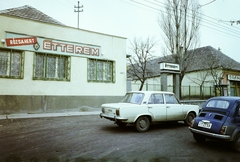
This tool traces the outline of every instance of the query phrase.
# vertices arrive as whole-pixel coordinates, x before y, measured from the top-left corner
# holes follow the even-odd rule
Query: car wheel
[[[149,118],[145,116],[140,116],[142,117],[139,117],[135,123],[135,127],[138,132],[145,132],[149,129],[150,123]]]
[[[202,135],[198,135],[200,134],[193,133],[193,136],[196,142],[197,140],[198,143],[202,143],[205,142],[206,139],[207,138]]]
[[[185,125],[191,126],[190,125],[191,123],[194,118],[196,117],[194,113],[190,112],[187,116],[185,120],[184,121]]]
[[[124,123],[120,121],[116,121],[116,124],[120,127],[124,127],[128,124],[126,123]]]
[[[237,152],[240,152],[240,134],[239,132],[235,139],[232,143],[232,149]]]

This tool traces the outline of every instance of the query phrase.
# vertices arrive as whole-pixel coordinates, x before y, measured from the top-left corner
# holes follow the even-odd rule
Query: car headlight
[[[228,126],[222,126],[221,131],[220,129],[220,134],[224,135],[226,133],[227,127]]]

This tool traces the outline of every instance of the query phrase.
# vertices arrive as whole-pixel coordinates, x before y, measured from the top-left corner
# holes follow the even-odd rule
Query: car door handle
[[[153,108],[150,106],[148,106],[148,108]]]
[[[170,108],[170,106],[166,106],[166,108]]]

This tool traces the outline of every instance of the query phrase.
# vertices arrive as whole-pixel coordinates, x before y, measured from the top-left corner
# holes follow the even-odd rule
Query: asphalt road
[[[69,162],[98,161],[105,162],[109,161],[134,162],[208,162],[239,162],[240,157],[240,153],[236,153],[231,150],[229,144],[224,142],[219,142],[208,140],[203,144],[199,144],[195,142],[187,126],[182,123],[165,123],[152,125],[147,133],[139,133],[135,131],[133,126],[128,126],[125,128],[120,128],[112,122],[105,119],[101,119],[98,115],[90,115],[88,116],[58,117],[48,118],[22,119],[6,120],[8,119],[0,120],[0,162],[5,161],[16,162],[25,161],[38,162],[42,161],[53,162]]]

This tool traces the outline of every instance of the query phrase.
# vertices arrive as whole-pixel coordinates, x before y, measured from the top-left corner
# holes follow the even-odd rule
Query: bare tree
[[[190,80],[197,84],[201,87],[207,82],[211,82],[214,85],[215,89],[215,95],[223,95],[222,87],[223,82],[222,84],[223,79],[227,80],[226,79],[228,72],[236,69],[239,63],[220,52],[220,49],[217,50],[207,46],[206,50],[194,55],[195,56],[193,60],[194,64],[191,68],[196,67],[198,67],[197,77],[188,77]]]
[[[203,87],[204,89],[204,83],[209,82],[211,81],[206,81],[206,79],[209,75],[210,77],[210,71],[208,70],[203,70],[201,71],[196,72],[196,74],[197,72],[196,77],[188,77],[188,79],[189,79],[194,83],[198,85],[199,85],[200,89],[200,94],[201,98],[203,98],[204,92]]]
[[[222,71],[222,67],[212,68],[211,66],[210,72],[212,76],[215,87],[215,95],[220,94],[218,95],[223,95],[222,88],[221,83],[222,85],[222,79],[224,78],[223,76],[225,75],[223,69]]]
[[[181,83],[184,77],[187,67],[190,66],[192,53],[187,50],[198,48],[199,44],[199,33],[201,18],[201,14],[200,10],[197,5],[199,5],[197,0],[165,0],[165,9],[163,13],[162,11],[160,17],[159,15],[158,23],[164,34],[164,38],[165,46],[169,52],[163,55],[172,55],[174,59],[174,63],[180,64],[180,86],[181,88]]]
[[[226,71],[223,69],[225,69],[224,65],[226,64],[224,62],[227,60],[220,60],[220,58],[216,56],[218,55],[213,55],[209,58],[208,59],[212,61],[210,62],[212,63],[208,64],[209,71],[210,69],[210,74],[213,80],[213,83],[215,87],[215,95],[220,94],[218,95],[222,95],[222,90],[221,83],[222,85],[222,80],[224,77]],[[233,65],[233,61],[231,65],[230,63],[228,66],[229,69],[231,69]]]
[[[190,70],[192,67],[194,70],[194,72],[191,72],[196,74],[194,78],[193,75],[186,77],[194,83],[198,85],[199,85],[200,89],[200,95],[202,99],[204,94],[204,92],[203,88],[205,83],[210,82],[212,82],[211,71],[211,69],[210,68],[213,63],[213,55],[211,52],[207,52],[202,50],[197,50],[199,51],[194,54],[193,53],[193,57],[191,57],[191,62],[193,63],[190,67],[189,65]],[[208,49],[207,47],[206,49]],[[196,67],[198,68],[195,68]]]
[[[129,42],[131,46],[130,48],[133,54],[133,56],[128,59],[129,63],[127,71],[128,71],[128,75],[132,77],[135,80],[139,80],[141,83],[139,90],[143,90],[142,89],[147,78],[154,76],[154,72],[152,68],[152,62],[149,60],[151,60],[156,56],[152,55],[154,54],[154,48],[157,44],[157,41],[153,38],[148,37],[146,40],[142,40],[141,38],[137,39],[138,38],[134,38],[134,40]]]

